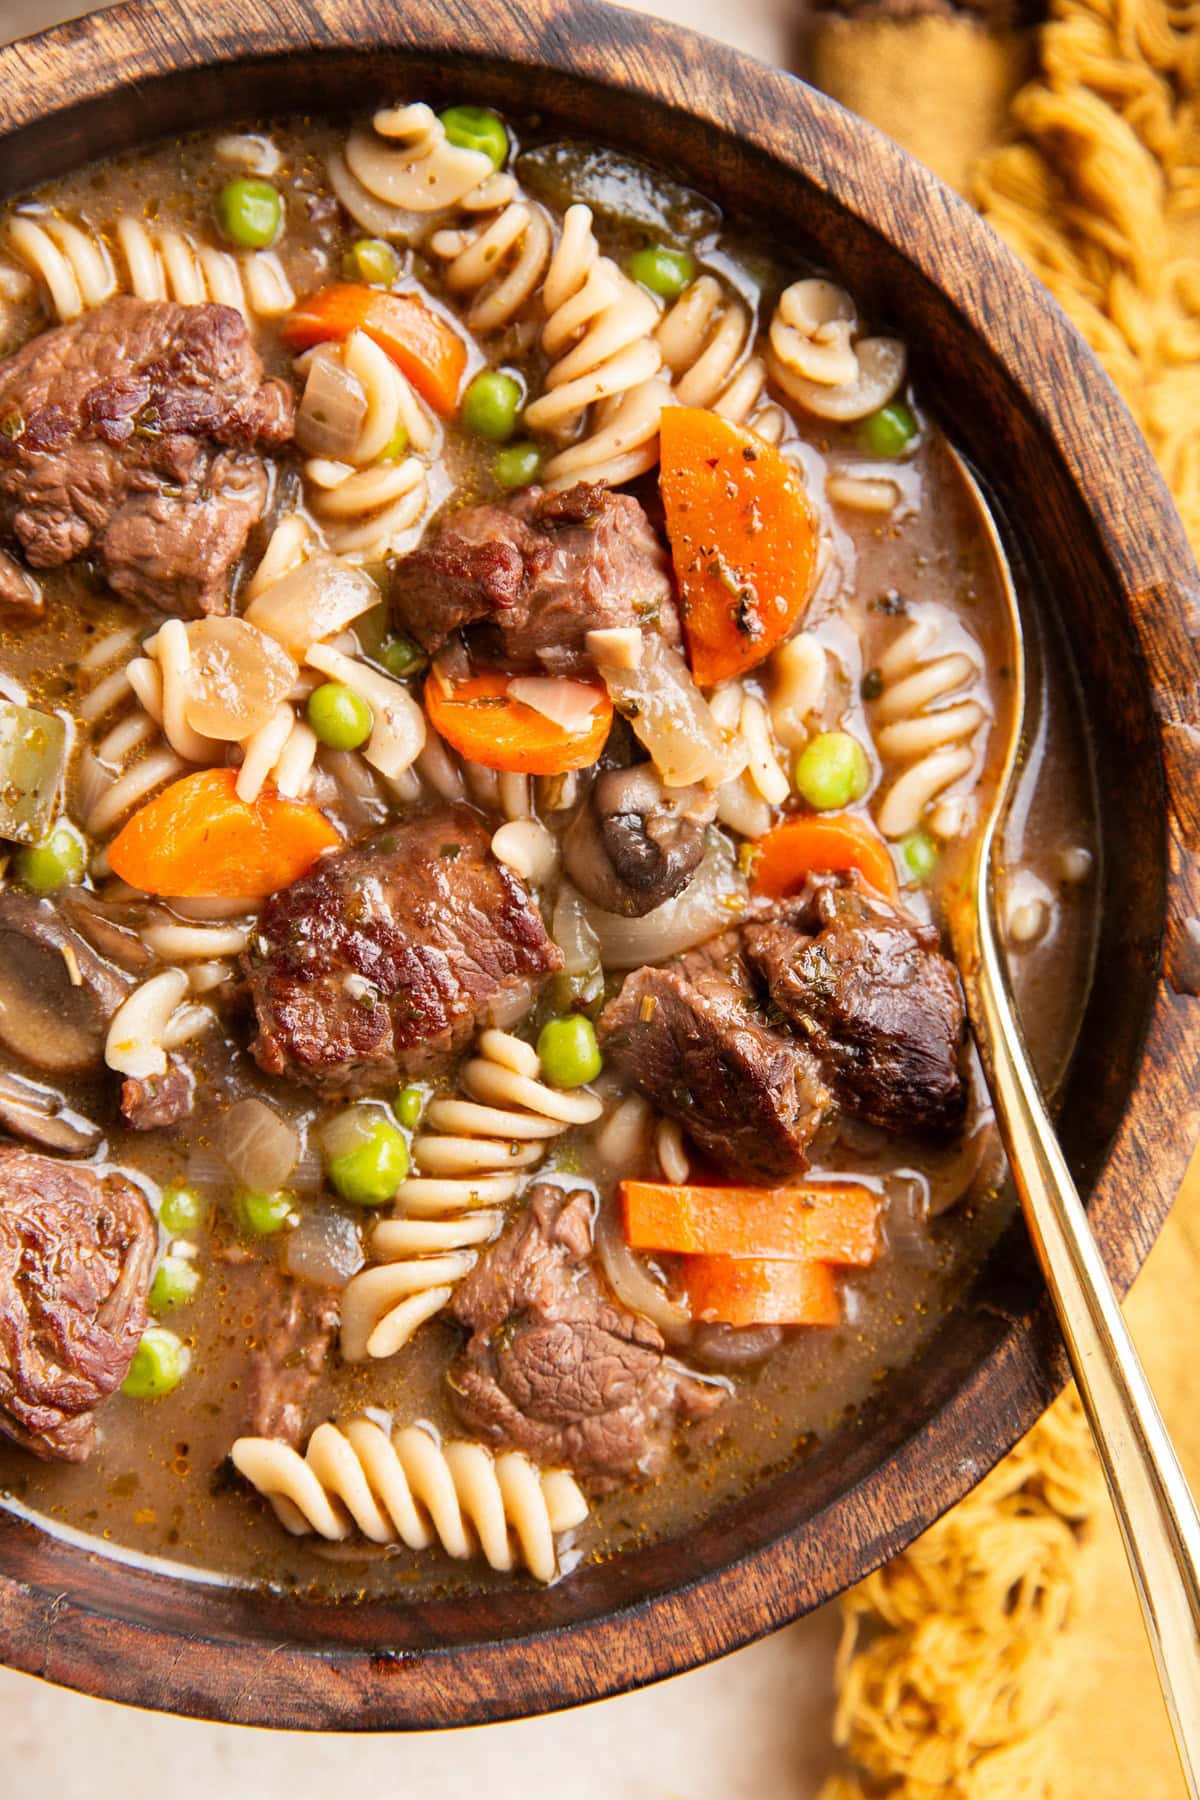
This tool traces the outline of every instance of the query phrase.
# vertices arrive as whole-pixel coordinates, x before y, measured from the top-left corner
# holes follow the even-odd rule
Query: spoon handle
[[[1193,1800],[1200,1796],[1200,1515],[1127,1329],[1027,1055],[993,933],[984,912],[976,948],[978,959],[966,982],[972,1018],[1001,1133],[1033,1243],[1055,1305],[1076,1383],[1089,1419],[1135,1581],[1186,1781]]]

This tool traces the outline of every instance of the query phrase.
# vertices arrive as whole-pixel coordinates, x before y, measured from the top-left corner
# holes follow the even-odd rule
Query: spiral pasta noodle
[[[787,427],[783,410],[767,398],[767,363],[757,354],[746,354],[753,341],[753,322],[748,308],[707,273],[694,280],[661,320],[654,335],[673,379],[673,398],[677,405],[707,407],[736,424],[747,426],[772,443],[778,443]]]
[[[366,402],[366,412],[354,449],[345,461],[311,456],[304,465],[307,498],[331,548],[348,561],[377,561],[406,547],[426,513],[431,494],[427,465],[419,459],[433,455],[441,446],[441,430],[397,366],[364,332],[356,331],[340,346],[323,346],[298,360],[297,369],[303,373],[313,353],[334,358],[358,382]],[[418,454],[404,455],[404,447]]]
[[[532,432],[546,432],[564,441],[580,430],[583,435],[551,458],[543,472],[546,485],[556,489],[584,479],[618,485],[653,467],[657,460],[659,421],[670,394],[661,350],[654,336],[659,320],[658,303],[599,251],[588,206],[576,203],[564,215],[562,234],[546,273],[542,294],[548,318],[541,339],[551,364],[542,394],[525,409],[525,423]]]
[[[461,1074],[461,1093],[434,1098],[411,1148],[416,1173],[403,1182],[396,1196],[396,1216],[377,1225],[369,1246],[374,1265],[354,1276],[343,1291],[341,1305],[341,1350],[348,1362],[390,1356],[403,1347],[418,1328],[449,1302],[454,1287],[475,1264],[478,1246],[496,1236],[503,1221],[502,1206],[516,1197],[530,1170],[540,1162],[550,1141],[573,1126],[590,1124],[601,1115],[602,1102],[590,1093],[557,1091],[542,1083],[540,1060],[532,1046],[500,1030],[485,1030]]]
[[[236,1440],[229,1453],[236,1469],[271,1504],[284,1528],[296,1536],[314,1533],[330,1541],[344,1541],[356,1530],[371,1542],[423,1550],[437,1544],[455,1560],[482,1556],[493,1570],[506,1573],[522,1565],[540,1582],[552,1582],[560,1572],[557,1539],[586,1520],[589,1505],[574,1478],[565,1470],[541,1471],[519,1451],[494,1455],[481,1444],[464,1441],[439,1442],[429,1429],[413,1425],[388,1431],[362,1417],[341,1429],[328,1422],[315,1428],[304,1455],[278,1440],[248,1437]]]
[[[239,257],[209,245],[198,245],[182,232],[171,227],[151,226],[129,214],[121,216],[112,228],[113,249],[103,234],[53,213],[36,217],[18,212],[8,223],[8,248],[42,284],[56,318],[66,323],[122,291],[147,301],[174,300],[183,304],[214,302],[236,308],[246,319],[278,317],[295,306],[295,295],[279,257],[272,251],[252,251]]]
[[[513,177],[498,173],[462,202],[467,213],[492,213],[434,233],[428,242],[431,253],[442,263],[442,277],[448,291],[459,299],[470,298],[465,322],[482,336],[504,329],[534,297],[550,260],[553,234],[544,209],[522,196]]]
[[[185,759],[162,736],[161,684],[154,664],[143,658],[130,659],[127,652],[137,644],[133,630],[114,634],[92,649],[82,672],[101,676],[80,701],[80,716],[94,728],[118,714],[105,732],[82,752],[79,769],[81,822],[88,834],[99,839],[108,836],[142,803],[188,769]],[[145,677],[134,672],[138,663],[148,664]]]
[[[858,319],[854,302],[846,291],[830,281],[807,277],[791,284],[780,297],[770,326],[767,365],[772,381],[786,396],[813,415],[846,423],[866,416],[890,401],[899,389],[907,372],[905,346],[895,338],[858,336]]]
[[[988,715],[981,694],[982,655],[946,645],[937,615],[929,610],[907,624],[878,661],[882,689],[871,710],[875,747],[886,768],[901,766],[876,811],[876,821],[885,836],[895,839],[918,827],[929,813],[929,824],[942,836],[956,836],[966,823],[965,805],[955,805],[946,793],[976,768],[976,738]],[[963,632],[958,643],[971,642]]]

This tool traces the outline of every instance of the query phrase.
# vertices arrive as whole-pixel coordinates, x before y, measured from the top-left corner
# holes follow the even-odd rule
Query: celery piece
[[[0,699],[0,838],[28,845],[42,843],[54,822],[66,755],[66,726],[59,717]]]

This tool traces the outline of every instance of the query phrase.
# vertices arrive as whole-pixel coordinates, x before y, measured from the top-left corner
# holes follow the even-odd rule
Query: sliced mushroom
[[[52,903],[15,891],[0,894],[0,1048],[27,1065],[51,1076],[65,1077],[102,1069],[108,1021],[129,990],[127,977],[98,956],[86,939],[65,922]]]
[[[766,1361],[783,1340],[783,1329],[777,1325],[735,1327],[722,1323],[699,1323],[693,1325],[687,1351],[689,1360],[701,1367],[723,1373],[739,1371]]]
[[[106,901],[86,888],[77,888],[61,895],[59,904],[68,924],[83,935],[101,958],[132,974],[139,975],[145,973],[154,959],[152,952],[139,935],[138,923],[134,910],[127,903]]]
[[[666,788],[651,762],[642,762],[631,767],[603,770],[564,837],[565,868],[581,892],[601,909],[625,917],[642,917],[682,892],[704,857],[706,830],[716,816],[716,795],[703,787]]]
[[[101,1143],[103,1134],[97,1126],[67,1106],[62,1097],[49,1090],[8,1073],[0,1072],[0,1128],[17,1138],[51,1152],[69,1156],[91,1155]]]
[[[378,111],[373,118],[373,130],[356,129],[350,133],[343,155],[351,173],[370,195],[390,206],[423,214],[455,205],[494,172],[490,157],[483,152],[448,143],[443,126],[431,109],[421,103]]]

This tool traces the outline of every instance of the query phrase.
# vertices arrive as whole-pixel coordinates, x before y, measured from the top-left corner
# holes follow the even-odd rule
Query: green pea
[[[183,1257],[169,1255],[163,1258],[155,1272],[148,1296],[149,1311],[155,1315],[188,1304],[195,1296],[200,1284],[200,1272],[191,1261]]]
[[[36,893],[48,893],[80,882],[85,871],[86,853],[84,841],[74,827],[67,824],[58,824],[40,845],[22,847],[16,857],[16,876],[22,884]]]
[[[418,1085],[409,1085],[400,1091],[394,1104],[394,1111],[402,1126],[410,1130],[415,1129],[420,1120],[427,1098],[427,1091]]]
[[[919,434],[919,424],[912,410],[902,402],[892,402],[866,417],[861,424],[861,432],[868,449],[876,456],[893,460],[903,457],[912,447]]]
[[[408,1149],[403,1133],[380,1116],[371,1126],[367,1134],[357,1146],[332,1157],[327,1166],[328,1179],[337,1193],[349,1203],[364,1206],[383,1205],[394,1197],[408,1170]]]
[[[410,676],[418,672],[424,667],[427,660],[419,645],[409,636],[399,633],[386,640],[380,651],[379,660],[389,673],[402,678]]]
[[[655,294],[665,299],[676,299],[696,277],[696,263],[687,252],[675,250],[659,243],[641,248],[628,259],[628,271],[632,278]]]
[[[541,468],[541,454],[536,445],[527,440],[507,445],[498,451],[493,461],[493,476],[498,486],[507,490],[514,490],[527,486],[536,480]]]
[[[235,1208],[242,1227],[248,1235],[260,1237],[276,1235],[286,1227],[295,1207],[295,1196],[287,1190],[269,1191],[240,1188],[235,1197]]]
[[[502,443],[511,437],[516,427],[523,397],[522,386],[513,376],[502,371],[489,369],[479,373],[468,385],[462,404],[462,417],[465,427],[474,434],[491,442]]]
[[[132,1359],[128,1373],[122,1385],[122,1392],[136,1399],[153,1399],[170,1393],[178,1387],[187,1370],[189,1359],[187,1350],[181,1339],[167,1328],[152,1325],[145,1330]]]
[[[224,185],[217,196],[215,210],[219,228],[227,239],[240,247],[260,249],[269,247],[278,237],[283,222],[283,203],[279,192],[269,183],[259,179],[235,178]]]
[[[449,141],[455,146],[482,152],[488,156],[496,169],[501,168],[507,159],[509,151],[509,137],[503,121],[494,111],[479,106],[459,105],[445,110],[439,116]]]
[[[921,884],[928,882],[933,876],[939,857],[938,847],[932,837],[922,829],[916,829],[901,839],[899,847],[906,872],[914,883]]]
[[[309,724],[320,742],[334,750],[353,750],[365,743],[372,731],[374,722],[372,710],[366,701],[350,687],[340,682],[326,682],[315,688],[309,698],[306,711]]]
[[[858,740],[846,732],[835,731],[819,734],[810,741],[797,757],[795,767],[795,785],[803,799],[814,809],[824,811],[841,809],[863,796],[870,782],[870,766],[865,752]]]
[[[207,1211],[207,1205],[193,1189],[173,1185],[163,1189],[159,1209],[159,1220],[164,1229],[173,1234],[182,1235],[197,1231],[203,1224]]]
[[[391,437],[380,453],[379,460],[384,461],[396,461],[404,454],[408,447],[409,439],[407,430],[403,423],[398,423]]]
[[[370,285],[391,287],[399,274],[400,266],[398,258],[390,245],[382,239],[360,239],[352,247],[343,260],[343,271],[349,279],[362,281]]]
[[[600,1074],[603,1064],[592,1021],[582,1014],[573,1014],[568,1016],[549,1020],[543,1027],[538,1037],[537,1051],[546,1081],[556,1088],[573,1088],[594,1080]]]

